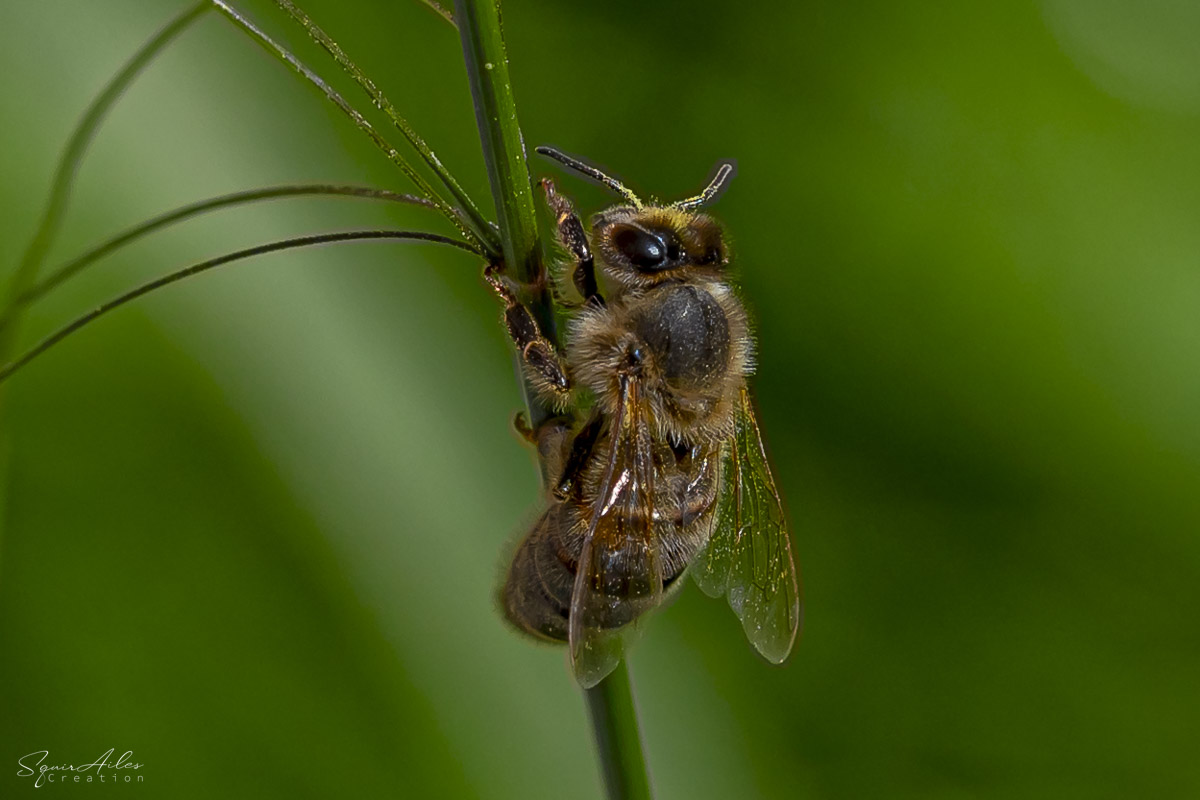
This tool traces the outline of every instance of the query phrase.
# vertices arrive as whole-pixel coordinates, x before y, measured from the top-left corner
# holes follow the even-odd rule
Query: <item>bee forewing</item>
[[[644,613],[661,602],[661,573],[653,546],[634,537],[625,537],[624,544],[614,547],[594,544],[585,548],[576,582],[569,628],[571,660],[577,681],[585,688],[591,688],[610,673],[618,664],[639,630]]]
[[[580,557],[571,602],[568,637],[572,666],[579,683],[587,689],[595,685],[616,667],[625,651],[632,624],[662,600],[662,570],[653,530],[653,465],[650,435],[639,406],[637,379],[627,376],[622,378],[622,399],[610,433],[608,462],[598,491],[591,504],[591,516]]]

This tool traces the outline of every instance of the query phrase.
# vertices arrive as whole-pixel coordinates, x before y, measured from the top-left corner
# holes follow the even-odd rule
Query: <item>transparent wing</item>
[[[724,445],[717,514],[713,533],[703,554],[691,571],[701,590],[713,597],[726,595],[730,605],[742,623],[748,639],[761,654],[773,663],[781,663],[789,654],[801,623],[800,591],[786,518],[775,485],[747,389],[741,391],[734,436]]]
[[[653,532],[653,466],[650,435],[640,407],[638,381],[633,376],[621,376],[621,403],[610,427],[607,465],[591,508],[591,515],[581,551],[571,602],[568,630],[571,663],[579,684],[591,688],[613,670],[623,656],[629,632],[628,624],[659,603],[662,591],[661,567]]]

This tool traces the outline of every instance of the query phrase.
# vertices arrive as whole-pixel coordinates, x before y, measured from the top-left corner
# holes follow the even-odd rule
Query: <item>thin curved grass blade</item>
[[[271,187],[222,195],[186,205],[147,220],[103,242],[59,267],[16,299],[14,304],[20,307],[27,306],[81,272],[93,263],[129,244],[155,231],[215,210],[267,200],[304,196],[340,196],[430,207],[436,208],[435,204],[423,197],[370,187],[322,184],[308,184]],[[0,329],[5,324],[0,319]]]
[[[277,241],[233,252],[192,265],[143,284],[103,304],[92,311],[72,321],[44,339],[18,358],[0,369],[0,382],[4,381],[67,337],[110,312],[138,298],[169,285],[224,265],[256,256],[279,251],[340,242],[372,240],[399,240],[420,241],[447,245],[483,257],[482,253],[470,245],[443,235],[419,231],[363,230],[313,235]]]
[[[419,0],[423,5],[427,6],[457,30],[457,23],[451,10],[443,6],[435,0]]]
[[[206,0],[190,7],[180,14],[146,42],[93,100],[73,131],[57,164],[49,198],[38,227],[11,280],[2,317],[4,330],[0,331],[0,359],[6,359],[15,342],[14,321],[20,313],[16,300],[24,295],[35,279],[60,227],[78,167],[90,143],[103,120],[116,101],[157,55],[177,36],[213,6]]]
[[[434,203],[441,212],[463,235],[479,249],[494,257],[499,255],[493,245],[485,238],[476,232],[460,210],[446,201],[407,160],[401,153],[384,138],[368,120],[333,88],[284,47],[276,42],[247,18],[222,0],[210,0],[218,10],[237,27],[252,38],[271,55],[287,64],[317,89],[344,114],[352,120],[357,128],[365,133],[372,141],[413,183],[421,194]]]
[[[384,113],[438,178],[458,204],[475,233],[495,249],[499,249],[500,242],[495,230],[463,188],[428,145],[377,86],[348,56],[337,43],[304,12],[289,0],[276,0],[276,4],[308,32],[311,38],[332,57],[337,64],[364,90],[374,106]]]

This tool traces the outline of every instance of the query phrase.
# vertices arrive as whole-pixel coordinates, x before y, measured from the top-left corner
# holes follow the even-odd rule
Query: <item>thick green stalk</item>
[[[482,145],[502,238],[504,265],[507,275],[526,287],[526,300],[548,339],[555,340],[555,324],[552,300],[545,277],[532,188],[511,85],[498,5],[488,0],[456,0],[454,17],[458,25],[473,96]],[[539,402],[535,392],[522,380],[530,422],[535,428],[550,415],[550,410]]]
[[[488,1],[467,0],[456,2],[456,15],[472,90],[488,174],[504,240],[504,253],[510,276],[525,283],[539,282],[543,276],[533,192],[515,106],[502,34],[498,5]]]
[[[499,219],[507,275],[526,286],[526,299],[548,338],[555,339],[553,306],[544,271],[531,181],[513,96],[498,4],[492,0],[456,0],[454,17],[460,32],[492,192]],[[648,777],[627,668],[623,663],[595,687],[585,691],[596,742],[598,759],[611,800],[644,800],[651,797]],[[540,403],[518,364],[531,424],[536,426],[551,413]]]
[[[612,673],[585,694],[596,740],[599,758],[608,795],[613,800],[648,800],[652,797],[627,664],[623,661]]]

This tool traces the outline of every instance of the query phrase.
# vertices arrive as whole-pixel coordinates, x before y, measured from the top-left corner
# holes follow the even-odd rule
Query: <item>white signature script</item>
[[[70,764],[45,764],[49,756],[49,750],[36,751],[18,759],[19,770],[16,775],[22,777],[37,775],[34,786],[40,787],[47,782],[91,782],[96,779],[102,782],[131,782],[135,779],[128,773],[120,774],[120,770],[140,770],[143,764],[132,761],[132,751],[127,751],[113,761],[108,760],[113,756],[115,749],[111,748],[92,762],[78,765]],[[105,769],[118,770],[117,774],[104,775],[101,770]],[[138,775],[136,779],[139,783],[144,776]]]

